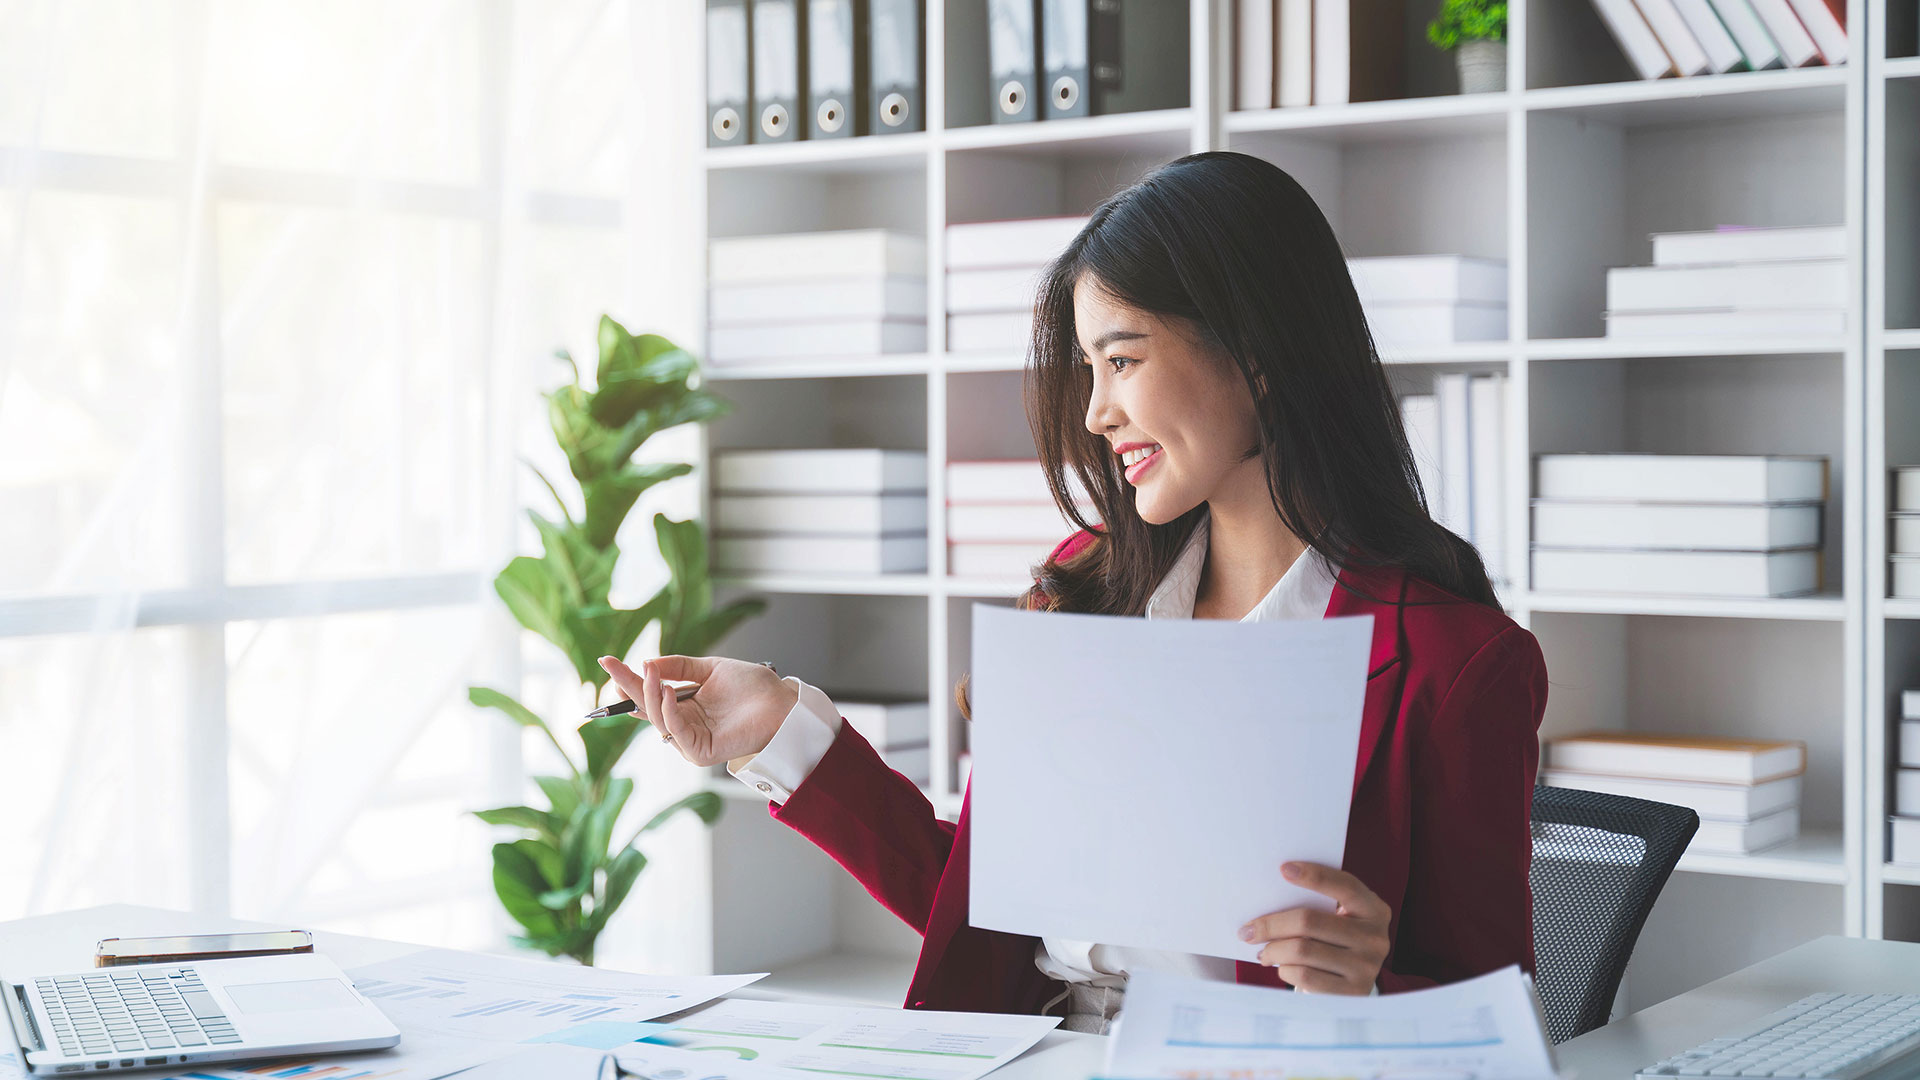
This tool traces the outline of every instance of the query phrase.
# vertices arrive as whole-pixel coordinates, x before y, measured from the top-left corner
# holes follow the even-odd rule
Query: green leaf
[[[545,553],[542,563],[559,589],[563,604],[561,611],[586,605],[605,603],[618,550],[610,546],[592,544],[584,532],[576,528],[557,524],[534,511],[527,511],[541,537]]]
[[[559,854],[547,846],[531,839],[493,845],[493,880],[496,892],[507,912],[533,936],[557,934],[562,928],[551,912],[539,903],[538,896],[550,887],[543,865],[551,865]]]
[[[477,707],[498,709],[520,726],[548,731],[545,721],[536,714],[505,693],[484,686],[470,686],[468,692],[469,702]]]
[[[518,827],[534,831],[549,842],[557,842],[563,825],[546,812],[527,806],[511,806],[473,812],[475,816],[488,824]]]
[[[495,577],[494,588],[519,623],[565,650],[567,646],[567,634],[561,625],[565,606],[561,593],[541,560],[525,555],[516,557]]]
[[[576,524],[563,498],[557,488],[547,476],[529,460],[523,457],[522,462],[542,483],[552,496],[563,519],[570,525]]]
[[[618,531],[636,501],[646,490],[660,482],[691,473],[693,466],[682,463],[660,463],[643,465],[628,464],[584,487],[585,505],[585,535],[588,542],[599,548],[606,548],[614,543]]]
[[[576,729],[586,749],[587,768],[586,773],[590,781],[597,784],[607,778],[639,732],[650,724],[646,719],[640,717],[637,712],[588,720]]]
[[[561,876],[553,883],[556,888],[565,883],[577,882],[584,876],[590,879],[593,872],[606,861],[612,823],[604,811],[604,805],[588,811],[569,832],[563,853],[564,860]]]
[[[712,825],[721,814],[723,804],[719,795],[710,791],[699,791],[690,794],[660,810],[640,828],[639,833],[648,832],[662,825],[680,812],[689,811],[695,814],[706,824]]]
[[[561,824],[563,830],[581,804],[580,792],[573,781],[563,777],[547,776],[534,776],[534,781],[546,795],[552,807],[550,817]]]
[[[605,893],[602,901],[595,909],[589,920],[589,926],[596,930],[603,928],[628,895],[639,874],[645,867],[648,861],[645,855],[635,848],[630,846],[621,851],[607,867]]]

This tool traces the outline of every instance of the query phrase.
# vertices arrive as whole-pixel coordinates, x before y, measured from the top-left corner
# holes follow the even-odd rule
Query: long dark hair
[[[1272,500],[1284,526],[1335,566],[1394,566],[1467,600],[1499,608],[1484,566],[1472,545],[1431,519],[1392,390],[1378,356],[1338,241],[1313,199],[1290,175],[1267,160],[1235,152],[1206,152],[1172,161],[1105,201],[1046,272],[1039,287],[1025,390],[1027,415],[1055,501],[1076,525],[1090,528],[1069,494],[1071,469],[1104,523],[1104,533],[1073,560],[1043,563],[1035,578],[1047,609],[1137,616],[1195,528],[1204,506],[1158,526],[1143,521],[1108,442],[1083,426],[1093,380],[1076,341],[1073,300],[1074,285],[1089,276],[1110,298],[1165,320],[1178,320],[1216,356],[1237,368],[1254,403],[1263,458]]]
[[[1070,469],[1088,495],[1105,529],[1071,559],[1041,563],[1021,608],[1138,616],[1198,524],[1204,505],[1162,525],[1147,524],[1134,509],[1133,492],[1106,440],[1084,427],[1093,379],[1076,342],[1073,301],[1074,285],[1088,276],[1113,299],[1166,320],[1174,319],[1243,377],[1255,408],[1265,469],[1274,506],[1287,528],[1335,566],[1397,567],[1469,602],[1500,607],[1481,559],[1473,546],[1432,519],[1394,398],[1337,240],[1313,199],[1288,173],[1264,159],[1233,152],[1205,152],[1170,161],[1104,202],[1045,273],[1039,287],[1025,387],[1026,411],[1054,501],[1077,527],[1091,528],[1071,497]],[[968,712],[965,679],[955,690],[963,712]]]

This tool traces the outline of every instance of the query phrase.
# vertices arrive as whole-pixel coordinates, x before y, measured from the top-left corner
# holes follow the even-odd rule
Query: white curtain
[[[666,105],[641,94],[651,0],[331,0],[323,5],[226,0],[0,0],[0,784],[12,820],[0,856],[0,919],[114,900],[183,907],[462,945],[498,939],[487,871],[488,829],[461,812],[519,796],[519,737],[464,704],[467,684],[559,686],[542,705],[574,706],[544,644],[527,644],[491,596],[490,576],[515,549],[532,549],[517,512],[537,496],[517,458],[561,468],[538,393],[561,380],[556,346],[591,361],[597,315],[686,332],[684,297],[659,306],[636,252],[665,183],[682,185],[695,163],[683,148],[645,144],[635,111]],[[655,584],[650,528],[629,534],[631,590]]]

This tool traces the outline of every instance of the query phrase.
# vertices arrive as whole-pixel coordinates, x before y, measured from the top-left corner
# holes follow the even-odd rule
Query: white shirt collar
[[[1248,622],[1323,617],[1332,597],[1336,574],[1320,553],[1310,547],[1300,555],[1263,598],[1239,621]],[[1203,514],[1178,558],[1148,600],[1146,618],[1191,618],[1207,550],[1211,513]]]

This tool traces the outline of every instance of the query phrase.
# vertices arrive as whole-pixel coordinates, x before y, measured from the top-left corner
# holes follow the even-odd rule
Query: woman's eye
[[[1123,370],[1127,366],[1139,363],[1138,359],[1118,356],[1110,356],[1106,359],[1115,372]]]

